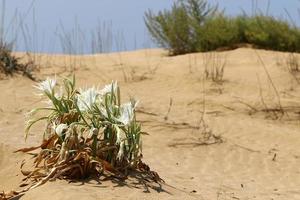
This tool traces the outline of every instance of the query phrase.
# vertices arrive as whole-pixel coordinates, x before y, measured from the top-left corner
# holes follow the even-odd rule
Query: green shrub
[[[245,42],[251,43],[256,45],[257,47],[262,48],[283,51],[300,51],[299,47],[297,44],[299,39],[300,33],[299,29],[291,26],[288,22],[272,17],[272,16],[259,15],[252,17],[244,17],[244,23],[243,30],[245,37]]]
[[[171,55],[175,55],[195,52],[199,52],[215,50],[221,47],[233,47],[241,43],[249,43],[254,45],[255,47],[273,50],[284,51],[300,52],[300,29],[290,24],[286,21],[270,16],[260,14],[255,16],[250,16],[242,15],[234,17],[226,17],[223,12],[218,11],[217,6],[211,6],[204,0],[178,0],[170,10],[166,10],[159,12],[156,16],[152,11],[145,12],[145,23],[154,41],[162,47],[168,49]]]
[[[236,22],[230,18],[225,16],[221,14],[207,20],[201,29],[201,34],[199,39],[201,40],[200,47],[198,50],[203,51],[207,51],[214,50],[221,47],[230,46],[236,43],[240,43],[241,41],[239,37],[239,28]]]
[[[213,7],[208,4],[204,1],[200,0],[188,0],[184,1],[179,1],[174,3],[172,7],[171,11],[165,10],[159,12],[156,16],[153,12],[149,11],[145,13],[145,23],[150,33],[153,38],[161,47],[169,49],[171,54],[175,55],[180,54],[199,51],[199,47],[201,42],[201,38],[199,37],[201,34],[201,28],[206,19],[214,15],[216,11],[217,7]]]
[[[172,12],[168,11],[159,12],[155,17],[151,11],[145,15],[148,19],[152,19],[155,21],[151,25],[147,23],[146,24],[148,28],[156,39],[160,46],[165,48],[172,49],[173,54],[182,54],[188,52],[194,52],[194,44],[190,43],[191,39],[189,32],[190,32],[190,28],[188,20],[188,15],[184,8],[174,4],[172,8]]]

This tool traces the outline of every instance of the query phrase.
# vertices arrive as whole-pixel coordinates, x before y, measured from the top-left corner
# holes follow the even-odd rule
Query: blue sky
[[[174,0],[89,0],[85,1],[79,0],[53,0],[49,1],[43,0],[5,0],[5,26],[8,31],[5,38],[18,38],[16,49],[20,51],[31,50],[36,51],[60,53],[62,52],[59,36],[71,31],[77,23],[86,37],[89,37],[99,22],[112,25],[113,41],[117,40],[119,44],[114,44],[113,50],[133,50],[137,48],[145,48],[154,47],[154,44],[150,42],[143,20],[144,12],[149,9],[156,11],[168,8],[173,4]],[[224,8],[226,13],[230,15],[234,15],[239,14],[243,10],[250,14],[253,9],[253,5],[263,12],[267,11],[269,0],[209,0],[213,4],[218,3],[220,8]],[[298,13],[298,8],[300,8],[300,0],[270,0],[269,13],[276,16],[287,17],[285,10],[287,10],[295,21],[300,21],[300,17]],[[84,53],[88,53],[88,45],[84,45],[80,50]],[[80,40],[80,43],[91,44],[90,40],[86,38]],[[15,25],[9,25],[11,20],[15,20]],[[26,35],[27,41],[25,46],[23,35]],[[21,21],[27,25],[20,28]],[[18,17],[14,19],[15,13],[18,13]]]

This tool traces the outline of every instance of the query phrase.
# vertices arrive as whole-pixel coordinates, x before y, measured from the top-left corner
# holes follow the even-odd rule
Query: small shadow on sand
[[[110,186],[106,186],[102,183],[109,181],[113,183],[113,187],[117,188],[120,187],[127,187],[131,189],[137,189],[141,190],[145,193],[151,193],[151,191],[153,191],[159,193],[164,192],[170,194],[172,194],[171,193],[163,188],[164,182],[163,180],[158,180],[160,181],[153,180],[153,175],[149,174],[149,172],[131,171],[129,173],[127,177],[117,177],[113,175],[103,175],[100,177],[92,177],[82,180],[72,180],[68,182],[73,184],[71,185],[77,186],[90,185],[88,186],[103,188],[107,188]]]

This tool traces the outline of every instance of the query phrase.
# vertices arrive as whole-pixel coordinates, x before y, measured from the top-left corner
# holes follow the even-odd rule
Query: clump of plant
[[[34,64],[31,62],[25,63],[21,63],[19,59],[12,54],[11,45],[9,45],[3,42],[0,42],[0,73],[1,73],[7,76],[9,75],[13,75],[15,73],[20,73],[26,76],[32,80],[36,80],[35,79],[32,74],[32,71],[34,67]]]
[[[253,44],[260,48],[275,50],[280,51],[292,51],[290,52],[300,51],[300,42],[299,38],[300,34],[300,30],[299,28],[289,24],[287,21],[271,16],[260,14],[255,16],[242,16],[238,17],[238,26],[240,26],[242,42]]]
[[[201,41],[197,44],[199,45],[198,50],[201,51],[205,51],[203,52],[215,50],[221,48],[230,48],[228,49],[234,48],[235,45],[241,43],[238,24],[235,22],[234,18],[229,17],[225,16],[222,12],[220,13],[216,13],[205,20],[201,26],[199,28],[198,40]]]
[[[40,152],[36,154],[34,162],[34,170],[25,174],[27,180],[34,181],[30,189],[37,187],[48,181],[58,178],[67,179],[73,179],[84,178],[94,176],[99,178],[103,175],[111,175],[122,179],[126,177],[130,171],[142,172],[147,174],[152,180],[157,181],[161,180],[155,172],[150,171],[149,167],[142,162],[142,135],[141,126],[136,120],[135,109],[138,103],[134,100],[121,105],[120,89],[116,82],[105,86],[102,90],[94,87],[84,90],[75,88],[75,78],[70,79],[66,78],[62,80],[62,87],[58,89],[58,85],[55,79],[48,79],[40,83],[36,87],[41,93],[41,95],[49,100],[49,106],[35,109],[30,112],[31,117],[39,112],[43,111],[44,116],[29,120],[25,132],[26,139],[30,129],[37,121],[46,120],[46,128],[43,132],[43,141],[40,147],[21,149],[22,152],[28,152],[40,148]]]
[[[298,56],[293,53],[290,53],[288,56],[286,61],[287,67],[290,73],[296,73],[300,72],[300,63],[297,57]]]
[[[224,81],[223,76],[224,78],[224,72],[227,62],[226,58],[222,58],[219,54],[215,53],[211,52],[213,53],[208,53],[204,55],[203,56],[204,72],[206,80],[207,79],[209,79],[215,83],[220,84]]]
[[[158,45],[169,50],[172,55],[176,55],[200,51],[204,50],[202,43],[201,36],[204,36],[202,27],[206,20],[210,18],[215,14],[217,10],[217,6],[210,6],[206,1],[200,0],[187,0],[183,1],[178,1],[173,4],[171,10],[167,10],[161,11],[156,14],[149,10],[149,11],[145,13],[145,23],[151,35]]]
[[[170,10],[160,11],[156,14],[151,11],[145,12],[145,23],[150,34],[155,42],[162,47],[168,49],[171,55],[176,55],[195,52],[203,52],[221,49],[229,49],[238,47],[242,44],[247,43],[259,48],[282,51],[300,52],[300,28],[291,24],[284,20],[271,16],[260,14],[249,16],[244,14],[234,17],[229,17],[225,15],[223,11],[218,9],[218,6],[211,5],[205,0],[179,0],[175,2]]]

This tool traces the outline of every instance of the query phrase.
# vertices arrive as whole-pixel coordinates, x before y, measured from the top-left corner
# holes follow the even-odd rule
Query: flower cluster
[[[75,77],[72,79],[65,78],[60,89],[57,80],[48,78],[44,81],[35,86],[40,91],[40,95],[45,96],[50,103],[50,107],[38,108],[31,112],[31,115],[41,110],[49,111],[48,115],[37,119],[33,119],[29,120],[26,131],[26,135],[33,124],[41,120],[47,120],[47,129],[45,130],[44,139],[56,136],[59,142],[61,159],[67,159],[69,153],[78,151],[82,142],[93,150],[93,156],[99,156],[113,165],[119,165],[126,163],[129,165],[135,165],[137,160],[141,157],[141,129],[135,118],[135,109],[138,103],[133,100],[127,103],[121,104],[120,99],[120,90],[117,82],[113,82],[105,86],[101,89],[94,87],[86,89],[81,89],[77,90],[75,87]]]

